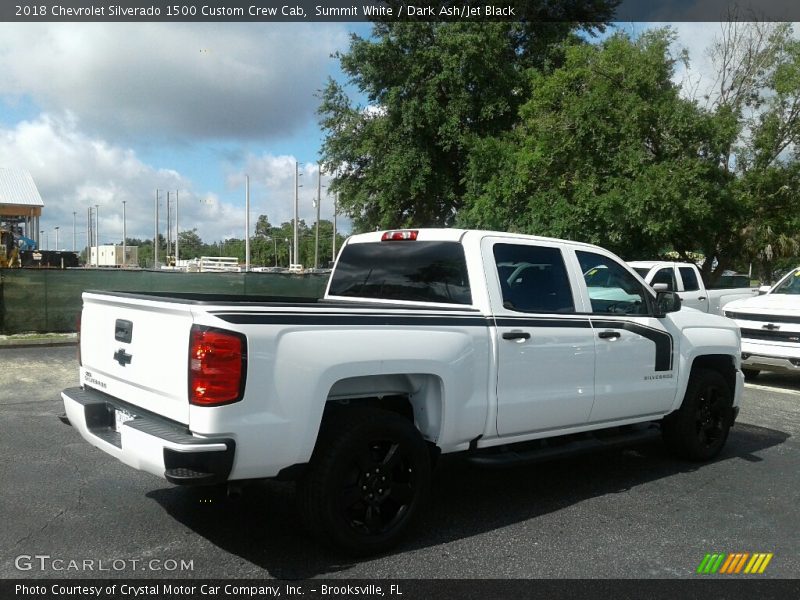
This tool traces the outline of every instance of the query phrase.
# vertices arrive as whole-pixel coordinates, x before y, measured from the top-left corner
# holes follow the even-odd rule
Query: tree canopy
[[[788,24],[723,24],[712,50],[716,81],[705,97],[693,97],[676,80],[676,69],[689,61],[685,54],[675,53],[674,34],[668,29],[649,30],[635,38],[619,32],[593,44],[574,27],[500,23],[389,23],[376,25],[372,39],[353,37],[349,52],[338,56],[352,83],[369,98],[369,107],[354,106],[342,86],[330,80],[323,93],[320,114],[326,135],[322,151],[327,167],[338,169],[332,188],[340,192],[340,203],[359,230],[406,226],[458,225],[562,237],[601,244],[628,258],[654,258],[672,251],[687,260],[702,253],[704,275],[711,280],[725,269],[755,263],[768,279],[781,259],[792,260],[800,254],[797,139],[800,134],[800,48]]]

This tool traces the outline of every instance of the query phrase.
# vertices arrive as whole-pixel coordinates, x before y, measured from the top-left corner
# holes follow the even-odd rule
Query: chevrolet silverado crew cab
[[[691,263],[662,262],[650,261],[634,261],[627,263],[652,286],[660,284],[667,290],[677,292],[681,299],[683,306],[709,313],[723,315],[723,308],[729,303],[736,300],[754,297],[759,293],[758,287],[749,287],[749,278],[743,276],[748,285],[740,287],[720,286],[716,289],[705,286],[697,266]]]
[[[755,379],[761,371],[800,372],[800,267],[791,271],[782,278],[771,288],[761,288],[764,294],[753,298],[733,302],[725,306],[725,315],[734,320],[741,327],[742,345],[742,371],[747,379]]]
[[[179,485],[229,483],[266,478],[296,479],[299,503],[311,528],[348,552],[369,553],[389,548],[407,529],[425,500],[434,462],[441,453],[461,453],[484,466],[534,460],[659,433],[676,456],[706,461],[719,453],[737,416],[743,384],[738,327],[729,318],[680,310],[680,300],[673,291],[654,291],[615,255],[593,245],[516,234],[448,229],[419,229],[369,233],[350,237],[341,250],[323,299],[300,301],[218,295],[84,292],[80,344],[80,384],[62,393],[68,419],[89,443],[127,464]],[[608,272],[603,281],[586,282],[598,268]]]

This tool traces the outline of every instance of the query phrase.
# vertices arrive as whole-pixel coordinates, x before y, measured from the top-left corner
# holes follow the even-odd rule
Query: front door
[[[595,398],[589,421],[593,423],[611,422],[616,420],[662,414],[672,407],[676,391],[677,331],[671,331],[671,320],[652,317],[652,296],[626,268],[609,256],[589,251],[575,251],[586,282],[596,351],[595,374]],[[600,271],[606,276],[600,281],[595,275]]]

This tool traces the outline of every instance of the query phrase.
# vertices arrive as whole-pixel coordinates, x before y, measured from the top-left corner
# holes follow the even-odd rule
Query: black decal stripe
[[[622,329],[646,338],[654,342],[656,347],[655,360],[655,371],[671,371],[673,368],[673,338],[668,332],[655,329],[636,323],[628,321],[604,320],[592,319],[592,325],[596,328],[611,328]]]
[[[587,319],[550,318],[532,317],[527,318],[511,317],[496,318],[496,325],[499,327],[549,327],[572,328],[591,328],[591,322]]]
[[[296,313],[290,314],[259,313],[217,313],[216,316],[225,321],[236,324],[270,324],[293,325],[336,325],[391,326],[469,326],[488,327],[491,323],[483,317],[432,315],[428,316],[416,315],[356,314],[345,313],[335,314]]]

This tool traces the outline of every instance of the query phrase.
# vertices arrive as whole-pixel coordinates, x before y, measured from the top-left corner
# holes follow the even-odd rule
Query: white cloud
[[[244,167],[228,169],[227,184],[230,189],[238,189],[244,194],[245,174],[250,176],[251,202],[251,219],[254,227],[258,214],[266,214],[274,226],[293,219],[294,209],[294,178],[296,157],[285,155],[276,156],[271,154],[257,155],[249,154],[245,160]],[[299,164],[298,215],[310,225],[316,220],[316,210],[314,203],[317,197],[318,165],[314,163]],[[333,198],[326,192],[330,177],[323,173],[321,184],[322,203],[320,207],[320,218],[329,220],[333,219]],[[339,218],[338,223],[341,228],[349,229],[349,221]]]
[[[155,190],[179,190],[181,229],[197,228],[200,236],[208,242],[224,236],[243,237],[244,209],[236,204],[224,201],[212,193],[199,193],[193,190],[192,182],[176,171],[156,168],[141,161],[134,151],[82,133],[75,118],[60,118],[45,114],[34,120],[21,122],[11,129],[0,129],[0,164],[9,168],[22,168],[30,171],[45,203],[40,227],[49,234],[50,246],[54,247],[54,227],[60,227],[61,248],[72,249],[73,210],[76,214],[77,249],[86,245],[87,208],[99,204],[101,243],[120,243],[122,236],[122,200],[126,201],[126,221],[128,237],[153,238]],[[166,232],[165,191],[161,192],[161,233]]]
[[[187,23],[136,23],[12,24],[0,24],[0,69],[4,79],[0,93],[11,99],[29,97],[46,112],[59,113],[66,110],[78,116],[83,127],[108,139],[117,135],[161,141],[165,140],[254,138],[285,135],[312,121],[318,101],[313,94],[324,84],[330,53],[347,45],[346,27],[337,24]]]

